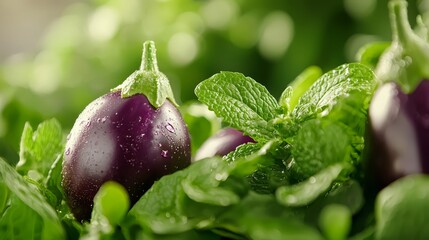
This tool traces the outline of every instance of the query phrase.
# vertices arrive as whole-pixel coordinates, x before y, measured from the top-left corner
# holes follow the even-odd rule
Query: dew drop
[[[91,125],[91,121],[88,121],[86,124],[87,128],[88,127]]]
[[[68,148],[65,153],[65,155],[69,155],[70,153],[70,148]]]
[[[171,124],[167,124],[165,127],[169,132],[174,133],[175,133],[175,129],[174,128]]]
[[[161,152],[161,156],[165,158],[169,157],[168,156],[168,150],[162,150]]]
[[[106,121],[106,117],[102,117],[104,118],[101,118],[101,123],[104,123]]]
[[[96,122],[97,120],[97,123],[101,122],[101,118],[97,118]]]

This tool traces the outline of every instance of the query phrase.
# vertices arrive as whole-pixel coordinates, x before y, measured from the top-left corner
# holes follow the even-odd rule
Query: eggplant
[[[424,79],[413,92],[408,94],[404,93],[398,84],[393,82],[385,84],[378,89],[374,96],[370,105],[369,114],[373,153],[371,157],[373,173],[376,183],[383,187],[400,178],[407,175],[421,173],[429,173],[429,81]]]
[[[392,26],[393,40],[390,46],[380,58],[375,71],[380,84],[371,101],[369,109],[369,136],[367,140],[369,152],[367,163],[369,176],[378,191],[399,178],[409,175],[420,173],[429,173],[429,60],[429,48],[427,30],[419,18],[417,27],[414,31],[409,24],[407,13],[407,1],[390,1],[389,6]]]
[[[167,78],[159,71],[156,63],[155,48],[153,42],[145,42],[143,49],[143,55],[141,68],[130,76],[123,84],[90,103],[79,116],[71,130],[66,143],[62,171],[62,184],[68,205],[77,220],[81,221],[90,220],[93,203],[93,198],[103,183],[110,181],[118,182],[125,187],[133,205],[150,188],[155,181],[166,175],[187,167],[191,162],[191,156],[190,139],[187,127],[177,107]]]
[[[256,142],[249,136],[245,135],[240,131],[236,129],[232,128],[224,128],[219,130],[216,134],[208,138],[201,146],[197,151],[194,158],[194,162],[200,160],[204,158],[216,156],[224,156],[233,151],[239,146],[246,143],[251,143]]]

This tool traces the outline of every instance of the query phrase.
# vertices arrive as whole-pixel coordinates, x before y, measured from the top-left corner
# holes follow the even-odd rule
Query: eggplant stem
[[[405,45],[407,45],[412,41],[411,37],[415,34],[412,29],[410,25],[408,20],[407,7],[407,2],[401,0],[399,1],[393,1],[389,2],[390,11],[390,15],[392,27],[393,41],[400,42]]]
[[[143,45],[142,61],[141,63],[140,70],[145,71],[155,72],[159,72],[156,55],[156,50],[155,45],[153,41],[145,41]]]

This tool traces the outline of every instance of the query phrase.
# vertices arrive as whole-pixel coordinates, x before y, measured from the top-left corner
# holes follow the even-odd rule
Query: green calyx
[[[153,41],[146,41],[143,45],[142,61],[140,69],[131,74],[123,83],[112,90],[113,91],[121,91],[121,98],[127,98],[137,94],[141,94],[145,95],[152,106],[159,108],[164,103],[166,99],[170,100],[173,104],[177,106],[169,81],[163,73],[159,71],[157,63],[155,45]]]
[[[426,27],[421,24],[418,25],[416,30],[413,30],[409,24],[407,12],[407,2],[402,0],[394,0],[389,3],[389,8],[393,37],[392,44],[381,57],[375,71],[378,78],[381,83],[390,81],[394,81],[398,82],[404,92],[412,92],[422,80],[429,77],[429,43],[426,41],[427,37],[424,33],[428,33]]]

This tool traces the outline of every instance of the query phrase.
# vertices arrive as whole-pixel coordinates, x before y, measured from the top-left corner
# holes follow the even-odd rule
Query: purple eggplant
[[[121,85],[110,93],[104,95],[90,103],[78,117],[69,135],[65,149],[62,173],[63,179],[62,183],[68,204],[77,220],[81,221],[90,219],[93,203],[93,198],[103,183],[107,181],[116,181],[125,187],[130,197],[131,203],[135,203],[151,186],[154,182],[163,176],[184,168],[191,164],[190,137],[186,126],[171,94],[171,89],[164,75],[157,70],[156,62],[155,49],[151,41],[144,44],[142,67],[134,73]],[[150,92],[155,90],[140,89],[152,86],[146,81],[156,81],[156,77],[160,78],[160,85],[167,87],[154,97]],[[165,96],[161,100],[159,96]]]
[[[251,143],[256,142],[250,137],[245,135],[240,131],[236,129],[232,128],[224,128],[217,133],[206,140],[196,153],[194,159],[195,161],[200,160],[204,158],[216,156],[223,156],[235,150],[239,146],[246,143]]]
[[[381,187],[385,186],[399,178],[410,174],[423,173],[429,173],[429,80],[423,80],[412,93],[406,94],[402,91],[398,84],[392,82],[385,84],[378,89],[373,98],[370,107],[370,116],[371,132],[373,153],[371,157],[373,175],[376,181]]]
[[[419,173],[429,173],[429,80],[429,51],[429,45],[427,41],[427,32],[422,22],[418,20],[417,31],[413,30],[408,22],[407,9],[407,1],[389,1],[389,8],[391,20],[393,37],[392,43],[381,57],[375,71],[377,78],[380,83],[378,88],[374,95],[369,108],[369,136],[367,144],[370,153],[367,160],[369,174],[378,189],[384,187],[397,179],[407,175]]]

